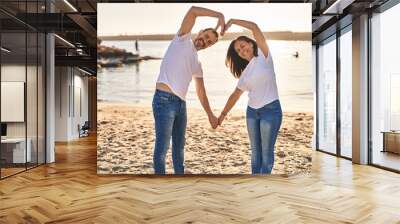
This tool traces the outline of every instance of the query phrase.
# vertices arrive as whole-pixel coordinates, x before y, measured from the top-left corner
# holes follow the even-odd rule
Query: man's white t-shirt
[[[203,77],[203,74],[201,64],[198,60],[198,56],[197,51],[191,38],[191,34],[190,32],[181,36],[176,35],[171,42],[164,56],[161,64],[160,71],[157,81],[157,83],[163,83],[169,86],[173,93],[183,100],[185,100],[189,85],[193,77]]]
[[[237,86],[240,90],[244,91],[248,91],[248,106],[255,109],[259,109],[267,104],[279,99],[277,87],[276,80],[271,52],[268,53],[267,59],[259,48],[258,50],[258,56],[254,56],[243,71],[239,79]]]

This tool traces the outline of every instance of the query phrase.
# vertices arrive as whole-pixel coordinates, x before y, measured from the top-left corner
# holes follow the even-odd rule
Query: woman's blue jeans
[[[153,100],[152,105],[155,122],[155,133],[156,135],[153,159],[155,174],[165,174],[165,159],[172,137],[172,157],[174,170],[175,174],[184,174],[184,156],[185,134],[187,122],[186,102],[175,95],[164,91],[156,90]]]
[[[272,170],[274,163],[274,150],[275,144],[282,121],[282,112],[281,105],[279,100],[276,100],[258,109],[254,109],[250,107],[247,108],[246,117],[248,133],[250,139],[251,149],[252,150],[251,161],[252,174],[270,174]]]

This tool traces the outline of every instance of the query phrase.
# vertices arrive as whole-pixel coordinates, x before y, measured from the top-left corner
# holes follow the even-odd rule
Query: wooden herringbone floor
[[[161,178],[130,176],[96,176],[96,139],[91,137],[68,144],[58,144],[55,164],[40,167],[7,179],[0,181],[0,223],[173,223],[371,223],[375,224],[400,223],[400,175],[368,166],[351,165],[351,162],[321,153],[314,153],[312,174],[305,176],[282,177],[276,176],[219,176],[165,177]]]

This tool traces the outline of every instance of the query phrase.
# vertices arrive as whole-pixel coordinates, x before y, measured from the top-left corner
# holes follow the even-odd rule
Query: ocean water
[[[286,41],[270,40],[268,43],[273,57],[279,94],[282,106],[283,112],[313,112],[313,96],[312,91],[313,87],[312,70],[312,50],[310,41]],[[161,60],[147,60],[137,64],[127,65],[117,68],[103,68],[98,70],[98,101],[111,102],[146,105],[150,107],[155,88],[155,84],[159,71]],[[225,57],[230,41],[220,41],[212,47],[199,52],[199,59],[202,64],[204,75],[205,86],[209,100],[212,109],[222,109],[224,106],[229,96],[236,87],[237,81],[230,73],[228,68],[225,65]],[[145,56],[163,57],[164,54],[169,44],[169,41],[140,41],[139,44],[140,55]],[[101,45],[112,46],[124,49],[131,52],[135,52],[135,45],[133,41],[103,41]],[[202,108],[197,96],[195,90],[194,82],[192,82],[186,99],[188,108]],[[245,109],[247,105],[247,93],[244,93],[233,109]],[[292,55],[297,51],[300,56],[297,58]]]

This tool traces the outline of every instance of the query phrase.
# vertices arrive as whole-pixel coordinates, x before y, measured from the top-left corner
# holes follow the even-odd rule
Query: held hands
[[[219,121],[217,117],[211,112],[211,113],[208,117],[210,124],[213,129],[216,129],[218,125],[219,122],[217,121]]]
[[[221,113],[219,117],[218,118],[218,124],[219,126],[223,124],[222,123],[226,116],[226,114]]]
[[[225,19],[223,14],[221,13],[218,18],[218,22],[216,27],[215,28],[216,31],[220,26],[221,28],[220,35],[223,36],[228,29],[233,25],[231,24],[235,24],[236,23],[236,19],[229,19],[227,23],[225,23]]]
[[[222,125],[222,123],[226,116],[227,115],[223,113],[219,114],[221,115],[217,118],[212,112],[208,117],[210,124],[213,129],[216,129],[217,127]]]
[[[218,23],[216,27],[215,28],[216,31],[220,26],[221,28],[220,35],[223,36],[227,30],[231,27],[232,24],[235,24],[235,19],[228,19],[230,20],[226,23],[225,24],[225,19],[223,14],[221,14],[218,18]]]
[[[231,26],[233,23],[234,25],[234,20],[236,19],[229,19],[229,21],[225,24],[225,28],[224,32],[228,30]]]

